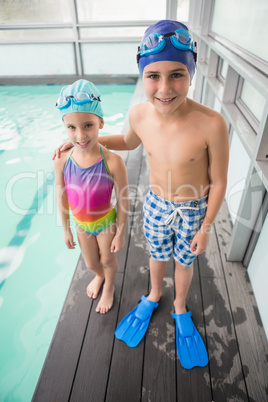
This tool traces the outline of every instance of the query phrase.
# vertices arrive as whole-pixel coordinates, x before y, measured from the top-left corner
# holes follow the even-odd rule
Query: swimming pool
[[[52,155],[56,146],[67,138],[57,110],[54,106],[61,86],[4,86],[0,87],[0,163],[1,175],[0,188],[2,196],[0,200],[1,219],[0,256],[0,401],[30,402],[37,382],[78,260],[80,253],[79,249],[68,250],[63,241],[63,233],[56,205]],[[100,134],[109,134],[120,133],[134,90],[134,85],[98,85],[102,98],[102,103],[105,115],[105,125]]]

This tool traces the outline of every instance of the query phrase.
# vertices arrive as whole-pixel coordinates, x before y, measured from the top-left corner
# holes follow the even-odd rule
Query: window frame
[[[260,122],[250,109],[248,107],[245,103],[241,97],[241,95],[243,87],[245,80],[242,76],[239,76],[235,100],[235,104],[240,111],[251,126],[256,134],[257,134],[260,123]]]

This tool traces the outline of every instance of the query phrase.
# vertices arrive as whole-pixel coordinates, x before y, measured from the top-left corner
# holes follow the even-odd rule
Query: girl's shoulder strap
[[[74,149],[74,147],[73,147],[69,155],[68,159],[70,159],[74,161],[73,157],[72,156]]]
[[[103,149],[101,145],[102,144],[98,144],[100,145],[100,149],[103,160],[104,163],[107,171],[109,175],[112,179],[113,181],[113,178],[110,172],[108,165],[104,156]]]

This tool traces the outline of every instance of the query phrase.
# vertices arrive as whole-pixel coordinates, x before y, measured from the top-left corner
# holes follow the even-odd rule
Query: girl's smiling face
[[[75,148],[83,152],[90,150],[94,146],[98,140],[99,129],[102,129],[104,125],[104,121],[98,116],[94,114],[90,113],[82,113],[76,112],[74,113],[66,114],[63,118],[66,129],[69,137],[73,144],[74,144]]]
[[[144,68],[143,75],[143,79],[144,89],[149,102],[154,105],[158,112],[165,115],[174,113],[181,104],[183,103],[187,96],[190,84],[190,75],[186,66],[180,62],[168,61],[159,61],[148,65]]]

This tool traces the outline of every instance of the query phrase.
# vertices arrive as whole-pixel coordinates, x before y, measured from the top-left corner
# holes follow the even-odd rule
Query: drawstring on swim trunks
[[[177,209],[176,207],[165,221],[165,222],[163,223],[172,225],[175,221],[177,216],[178,213],[182,219],[186,224],[187,222],[187,221],[184,216],[182,210],[188,209],[187,210],[191,209],[192,210],[196,210],[196,207],[177,207]]]

